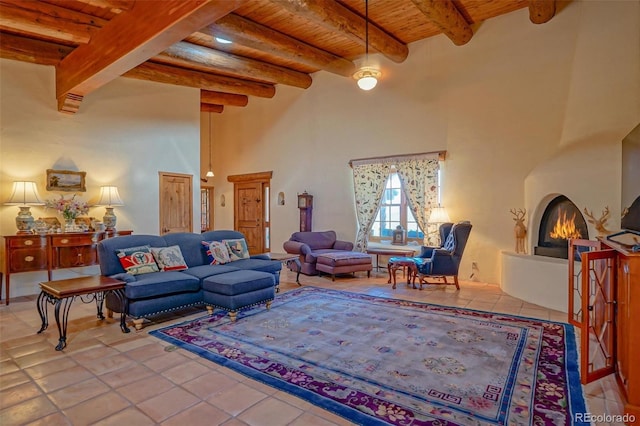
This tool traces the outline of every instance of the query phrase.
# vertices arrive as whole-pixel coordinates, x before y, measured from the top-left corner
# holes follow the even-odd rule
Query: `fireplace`
[[[561,195],[554,198],[547,206],[541,218],[538,237],[538,245],[533,249],[536,255],[568,259],[568,240],[576,238],[588,239],[588,230],[586,222],[579,209],[576,205],[565,196]]]

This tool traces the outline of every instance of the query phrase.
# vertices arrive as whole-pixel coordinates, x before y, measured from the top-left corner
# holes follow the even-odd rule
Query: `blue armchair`
[[[470,222],[460,222],[455,224],[447,223],[443,224],[440,228],[441,241],[444,241],[441,247],[422,247],[420,256],[416,258],[417,274],[421,288],[423,284],[453,284],[459,290],[458,273],[460,263],[472,226]],[[448,282],[446,277],[453,277],[453,282]],[[431,278],[437,278],[439,281],[427,281]]]

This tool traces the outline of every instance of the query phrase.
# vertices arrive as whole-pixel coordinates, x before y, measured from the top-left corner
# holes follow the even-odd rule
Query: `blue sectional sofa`
[[[242,233],[230,230],[208,231],[202,234],[188,233],[175,233],[162,236],[146,235],[132,235],[106,239],[99,243],[97,249],[101,274],[125,281],[125,306],[121,306],[115,298],[107,298],[106,303],[107,309],[117,312],[124,312],[133,317],[136,329],[141,329],[145,317],[194,305],[206,305],[211,314],[216,306],[228,310],[233,321],[238,310],[248,306],[264,303],[269,307],[279,283],[281,262],[269,260],[268,255],[257,255],[223,264],[211,264],[202,241],[219,241],[245,238]],[[187,268],[179,271],[160,271],[133,275],[126,272],[118,256],[118,251],[132,247],[149,246],[155,248],[171,247],[175,245],[179,246]]]

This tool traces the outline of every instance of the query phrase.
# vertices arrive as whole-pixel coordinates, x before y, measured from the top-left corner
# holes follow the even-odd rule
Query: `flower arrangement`
[[[76,193],[70,198],[66,200],[62,194],[59,199],[50,200],[46,200],[46,208],[52,208],[60,212],[65,220],[73,220],[79,215],[88,213],[89,207],[86,202],[76,199]]]

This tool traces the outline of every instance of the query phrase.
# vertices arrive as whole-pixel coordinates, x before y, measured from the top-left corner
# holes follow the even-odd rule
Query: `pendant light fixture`
[[[208,178],[213,177],[214,177],[214,174],[212,170],[212,151],[211,132],[212,134],[211,125],[211,112],[208,112],[209,125],[208,129],[209,143],[208,147],[209,151],[208,150],[209,158],[209,165],[208,170],[205,176]]]
[[[364,64],[353,76],[357,81],[359,88],[366,91],[373,89],[377,84],[377,79],[381,77],[381,72],[377,69],[369,65],[368,56],[368,26],[369,22],[368,13],[368,0],[365,0],[365,59]]]

